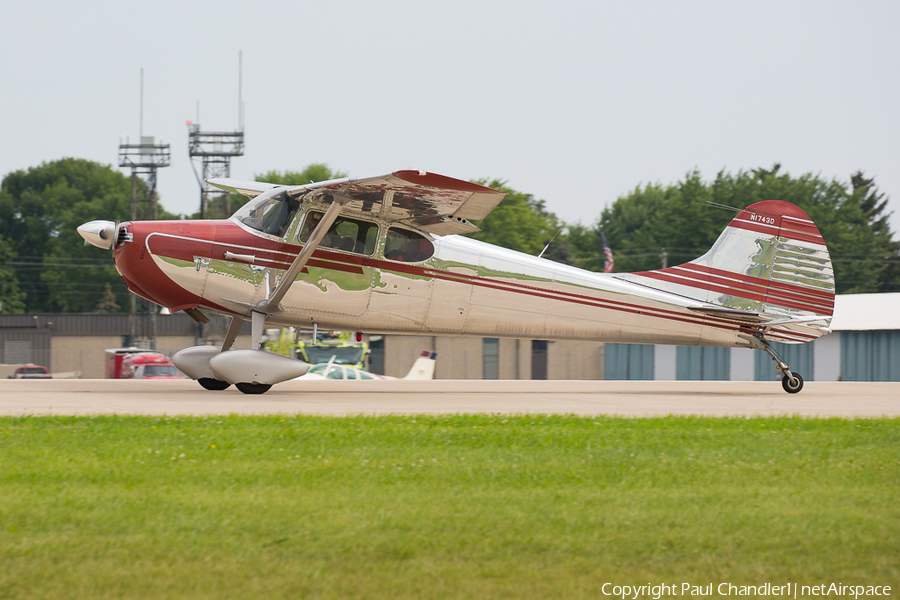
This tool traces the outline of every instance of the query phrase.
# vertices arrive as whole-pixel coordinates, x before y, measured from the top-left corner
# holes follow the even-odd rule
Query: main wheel
[[[228,388],[231,384],[225,381],[215,379],[211,378],[201,378],[197,380],[200,385],[204,388],[208,390],[220,391]]]
[[[796,394],[802,390],[804,382],[802,376],[797,373],[793,373],[795,380],[791,380],[786,374],[782,380],[782,386],[785,391],[790,394]]]
[[[235,384],[238,390],[245,394],[262,394],[266,392],[271,388],[271,384],[267,384],[251,383],[242,382]]]

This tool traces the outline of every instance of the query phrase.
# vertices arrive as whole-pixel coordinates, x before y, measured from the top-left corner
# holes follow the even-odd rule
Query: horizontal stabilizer
[[[759,313],[726,308],[712,307],[688,307],[688,310],[709,316],[719,318],[750,323],[762,323],[772,319]]]

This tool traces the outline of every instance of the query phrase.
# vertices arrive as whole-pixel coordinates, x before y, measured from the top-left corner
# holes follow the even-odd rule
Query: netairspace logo
[[[768,583],[757,585],[739,585],[726,582],[715,584],[711,583],[697,585],[690,583],[671,584],[619,585],[609,582],[603,584],[600,592],[604,595],[629,600],[637,600],[641,598],[651,598],[657,600],[663,597],[684,596],[776,596],[791,598],[829,596],[851,597],[855,599],[867,596],[890,596],[891,587],[878,585],[846,585],[842,583],[825,583],[818,585],[800,585],[796,583],[787,583],[779,585]]]

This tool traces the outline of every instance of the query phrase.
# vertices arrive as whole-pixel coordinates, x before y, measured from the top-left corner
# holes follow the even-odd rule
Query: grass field
[[[295,416],[192,418],[114,417],[74,418],[0,418],[0,598],[598,598],[602,584],[713,583],[831,583],[899,586],[900,577],[900,421],[780,418],[737,419],[673,418],[642,419],[483,415],[479,416],[334,418]]]

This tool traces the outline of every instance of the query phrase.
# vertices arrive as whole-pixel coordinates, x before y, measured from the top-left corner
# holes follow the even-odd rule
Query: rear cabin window
[[[385,246],[385,259],[402,262],[418,262],[426,260],[434,254],[434,247],[431,241],[422,235],[412,231],[395,228],[390,228],[387,234]]]
[[[369,255],[374,253],[377,240],[378,226],[374,223],[347,218],[338,217],[318,247],[342,250],[358,254]],[[313,231],[320,221],[324,213],[311,211],[307,216],[301,230],[299,240],[305,244]]]

